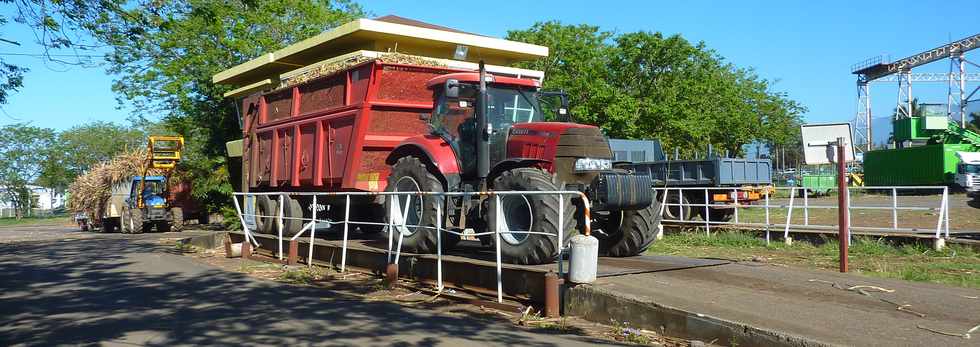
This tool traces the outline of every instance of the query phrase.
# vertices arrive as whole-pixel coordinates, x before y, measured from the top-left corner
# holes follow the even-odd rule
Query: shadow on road
[[[541,341],[540,337],[498,322],[439,314],[385,302],[368,301],[319,288],[294,286],[248,278],[241,274],[221,271],[188,258],[166,253],[169,247],[151,242],[116,239],[94,239],[0,245],[0,345],[92,344],[107,341],[148,345],[206,345],[223,344],[285,345],[306,344],[329,345],[384,345],[427,346],[450,341],[532,346],[557,345],[552,341]],[[562,336],[566,342],[590,343],[607,342],[586,337]]]

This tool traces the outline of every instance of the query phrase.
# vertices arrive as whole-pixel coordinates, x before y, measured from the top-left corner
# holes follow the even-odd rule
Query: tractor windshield
[[[488,89],[488,106],[487,111],[488,119],[496,130],[518,123],[539,122],[545,121],[539,106],[538,101],[533,90],[508,87],[501,87],[493,86]]]

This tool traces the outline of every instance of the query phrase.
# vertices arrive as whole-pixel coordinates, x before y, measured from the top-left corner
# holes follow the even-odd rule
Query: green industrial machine
[[[912,117],[893,120],[893,135],[897,148],[871,151],[864,154],[864,171],[866,185],[873,186],[954,185],[957,166],[959,160],[955,152],[980,152],[980,135],[963,128],[954,122],[950,122],[947,117],[947,106],[943,104],[919,104],[918,112]]]

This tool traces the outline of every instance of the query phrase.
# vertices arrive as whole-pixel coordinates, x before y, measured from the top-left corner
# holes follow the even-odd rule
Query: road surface
[[[0,227],[0,345],[206,345],[248,345],[407,346],[462,345],[581,346],[602,344],[610,341],[583,336],[542,334],[521,329],[508,322],[474,318],[465,314],[438,313],[382,301],[365,301],[361,298],[317,288],[290,285],[251,278],[241,274],[223,271],[174,252],[174,238],[201,232],[131,235],[74,232],[69,226]]]

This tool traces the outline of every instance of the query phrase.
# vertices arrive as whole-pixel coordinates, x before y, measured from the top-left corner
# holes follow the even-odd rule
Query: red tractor
[[[557,235],[560,218],[564,219],[563,235],[569,235],[588,218],[596,222],[594,235],[600,240],[600,252],[612,256],[630,256],[642,253],[653,241],[661,217],[649,176],[633,174],[628,168],[613,168],[609,143],[598,127],[567,122],[551,122],[544,119],[547,111],[565,117],[568,99],[562,94],[541,92],[539,80],[486,73],[481,62],[479,71],[398,64],[371,61],[279,91],[255,94],[244,100],[244,182],[248,191],[383,191],[471,192],[488,191],[582,191],[591,199],[592,217],[575,212],[581,200],[565,195],[564,215],[559,216],[559,195],[508,195],[500,197],[507,230],[526,230]],[[556,236],[517,233],[500,235],[503,260],[517,264],[539,264],[553,261],[558,253]],[[460,229],[491,230],[496,198],[479,197],[447,199],[444,225]],[[286,216],[308,218],[314,208],[325,218],[342,218],[344,199],[319,199],[315,208],[303,197],[279,199],[260,195],[255,203],[258,214],[274,215],[282,202]],[[399,205],[408,210],[408,225],[435,226],[438,196],[399,196]],[[409,227],[403,242],[404,251],[433,254],[436,250],[436,233],[433,229]],[[354,199],[353,220],[382,219],[387,205],[376,199]],[[273,220],[258,218],[255,229],[260,232],[274,233]],[[562,100],[557,110],[546,110],[539,99]],[[295,233],[302,227],[298,221],[287,220],[287,233]],[[460,237],[444,233],[444,246],[451,247]],[[378,232],[383,228],[362,226],[361,232]]]

